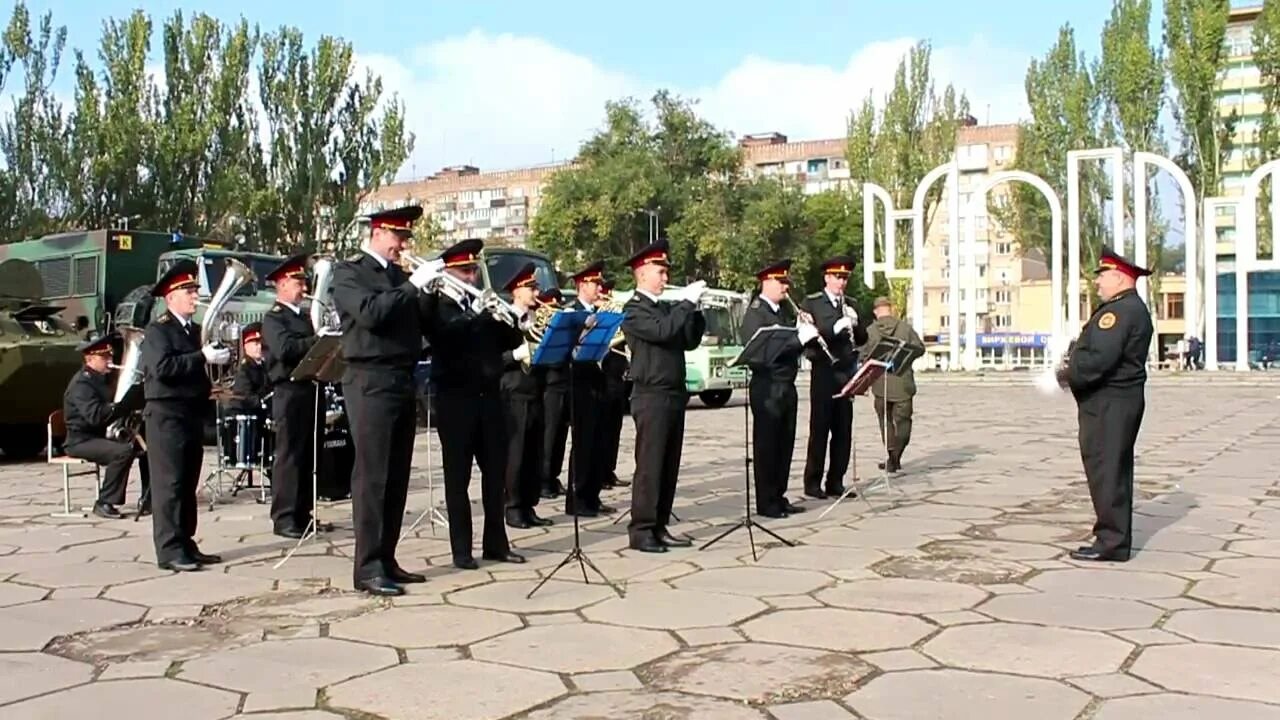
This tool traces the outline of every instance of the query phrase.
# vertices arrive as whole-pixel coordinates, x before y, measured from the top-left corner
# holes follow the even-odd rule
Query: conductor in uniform
[[[311,523],[314,454],[317,437],[317,384],[310,380],[292,381],[294,371],[316,342],[317,336],[308,316],[303,313],[301,305],[306,289],[307,253],[289,257],[266,275],[266,280],[275,284],[276,300],[262,321],[268,383],[273,394],[271,406],[276,441],[273,465],[271,518],[275,535],[293,539],[302,538]]]
[[[848,278],[856,262],[850,256],[835,256],[822,261],[824,289],[806,296],[802,308],[809,313],[835,361],[828,358],[825,353],[812,352],[808,354],[811,363],[809,435],[804,477],[804,495],[818,499],[841,495],[844,491],[843,479],[848,469],[851,454],[853,410],[851,399],[834,397],[853,376],[857,362],[856,348],[867,342],[867,331],[860,326],[851,300],[845,294]],[[823,484],[823,472],[828,453],[828,438],[830,442],[825,488]]]
[[[64,394],[63,409],[66,430],[65,451],[67,456],[82,459],[105,466],[104,478],[92,511],[96,516],[108,519],[118,519],[122,517],[117,507],[125,502],[127,480],[135,459],[140,459],[139,465],[143,495],[149,486],[149,468],[142,448],[133,442],[122,442],[105,436],[109,425],[127,413],[127,408],[116,406],[112,401],[112,393],[107,381],[112,353],[112,336],[108,335],[80,343],[78,349],[83,355],[84,367],[74,375]]]
[[[531,345],[526,342],[503,353],[504,370],[501,379],[501,390],[509,441],[505,470],[506,504],[506,522],[508,526],[522,529],[553,524],[551,520],[540,518],[534,509],[539,500],[541,487],[542,393],[541,373],[531,365]],[[504,290],[512,294],[512,304],[518,311],[527,312],[536,307],[538,291],[534,263],[527,263],[507,281]]]
[[[346,366],[342,381],[355,454],[352,482],[352,501],[355,530],[354,587],[367,593],[386,596],[403,594],[403,583],[425,582],[425,576],[403,570],[395,556],[403,521],[416,428],[416,398],[413,372],[423,353],[423,340],[434,297],[420,291],[440,273],[440,263],[424,263],[407,276],[398,264],[407,241],[412,237],[412,225],[422,214],[421,207],[411,206],[370,215],[370,238],[360,254],[334,266],[332,300],[342,323],[341,349]]]
[[[668,530],[678,479],[688,398],[686,387],[684,352],[698,347],[706,328],[706,320],[697,305],[707,285],[700,280],[684,288],[676,303],[658,302],[667,282],[669,265],[667,240],[659,238],[626,261],[636,277],[636,292],[624,308],[623,333],[632,356],[631,374],[633,382],[631,413],[636,426],[635,469],[632,499],[632,513],[628,528],[630,547],[645,552],[667,552],[669,546],[688,547],[692,541],[674,538]]]
[[[818,336],[817,327],[801,320],[797,325],[797,334],[788,335],[786,344],[770,346],[771,354],[750,365],[749,403],[754,420],[752,436],[755,459],[754,475],[757,513],[769,518],[784,518],[791,514],[803,512],[804,508],[793,504],[785,497],[794,447],[798,398],[795,383],[804,346]],[[791,260],[787,259],[765,267],[756,274],[761,285],[759,295],[749,305],[744,315],[742,327],[743,343],[748,342],[760,328],[778,325],[791,326],[790,322],[782,316],[780,306],[789,289]]]
[[[230,350],[200,343],[201,327],[193,321],[198,295],[197,267],[194,261],[184,260],[175,263],[153,286],[152,295],[163,297],[167,309],[147,325],[141,347],[141,363],[144,373],[144,419],[146,436],[149,440],[148,461],[156,481],[152,484],[153,536],[158,567],[176,571],[196,571],[203,565],[222,562],[219,556],[202,553],[194,541],[197,524],[197,490],[203,458],[203,424],[211,398],[212,387],[206,366],[227,364],[230,359]]]
[[[499,319],[469,295],[440,297],[428,322],[432,328],[432,373],[441,421],[436,427],[440,439],[453,566],[470,571],[479,567],[473,555],[472,515],[468,489],[473,461],[480,467],[484,525],[482,537],[482,558],[501,562],[524,563],[526,558],[511,551],[506,529],[504,489],[508,442],[501,386],[504,368],[503,353],[519,348],[524,342],[523,328],[530,319],[527,312],[516,328]],[[483,241],[469,238],[454,245],[443,252],[444,272],[465,283],[475,286]]]
[[[1104,248],[1097,268],[1095,282],[1102,301],[1082,331],[1070,354],[1069,363],[1058,371],[1059,384],[1069,388],[1077,401],[1079,426],[1078,441],[1096,518],[1093,543],[1069,553],[1073,559],[1085,561],[1128,561],[1132,548],[1132,511],[1135,445],[1145,408],[1146,364],[1153,332],[1149,309],[1135,289],[1137,279],[1152,272],[1133,264],[1120,255]]]

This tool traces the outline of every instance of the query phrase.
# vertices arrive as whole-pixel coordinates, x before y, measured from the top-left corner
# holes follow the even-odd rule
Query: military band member
[[[460,298],[440,297],[432,321],[432,374],[441,421],[436,427],[440,440],[453,564],[462,570],[479,568],[474,558],[471,507],[468,491],[473,461],[480,467],[483,512],[482,557],[488,560],[523,563],[525,558],[511,551],[506,531],[504,489],[508,444],[501,389],[503,353],[520,347],[524,340],[523,331],[502,322],[467,296]],[[472,286],[476,285],[482,241],[469,238],[443,252],[444,272]]]
[[[603,405],[604,377],[600,363],[594,361],[572,362],[570,370],[571,433],[572,445],[569,467],[571,495],[566,495],[565,514],[594,517],[604,513],[615,512],[614,508],[602,504],[600,497],[607,471],[604,463],[605,437],[605,425],[600,414]],[[572,276],[577,292],[576,300],[568,307],[568,311],[594,313],[599,299],[599,290],[603,277],[603,262],[595,262]]]
[[[706,321],[697,304],[706,288],[705,282],[696,282],[682,289],[678,303],[658,302],[668,279],[668,244],[664,238],[649,245],[628,260],[636,279],[636,293],[624,307],[625,319],[622,326],[627,345],[631,349],[633,389],[631,399],[631,413],[636,425],[635,471],[632,500],[632,514],[628,529],[631,548],[647,552],[666,552],[669,546],[689,547],[690,540],[674,538],[668,530],[678,479],[688,398],[686,384],[684,353],[697,347],[706,329]]]
[[[412,233],[412,225],[422,214],[421,207],[411,206],[370,215],[370,237],[360,255],[336,265],[333,274],[332,301],[342,323],[341,347],[346,367],[342,381],[355,454],[352,482],[352,501],[355,529],[354,588],[375,595],[401,595],[404,583],[425,582],[424,575],[404,571],[395,557],[404,515],[416,428],[417,412],[414,370],[423,353],[426,317],[434,311],[434,296],[420,291],[440,273],[440,263],[425,263],[408,275],[397,264]]]
[[[306,290],[307,253],[289,257],[266,275],[266,280],[275,284],[276,300],[262,321],[268,383],[272,394],[271,409],[275,435],[275,452],[271,480],[272,497],[271,516],[274,534],[288,538],[302,538],[311,522],[312,512],[315,450],[319,424],[317,420],[317,384],[309,380],[292,381],[293,372],[318,340],[312,323],[301,307]]]
[[[1137,279],[1152,273],[1104,247],[1097,269],[1095,283],[1102,302],[1085,326],[1070,355],[1069,364],[1059,372],[1059,382],[1070,389],[1078,404],[1079,446],[1096,518],[1093,543],[1069,553],[1073,559],[1087,561],[1128,561],[1132,550],[1132,512],[1134,469],[1134,449],[1145,409],[1146,363],[1153,331],[1149,310],[1135,289]]]
[[[602,403],[599,413],[604,444],[602,463],[604,474],[603,485],[604,489],[629,486],[631,482],[619,478],[616,473],[617,461],[620,448],[620,440],[627,404],[627,384],[628,362],[623,352],[625,347],[625,343],[609,352],[601,363],[604,380]],[[614,281],[606,279],[602,283],[598,306],[610,301],[614,287]]]
[[[854,266],[853,258],[846,256],[834,256],[823,261],[824,289],[808,296],[802,304],[803,310],[811,315],[818,330],[835,360],[834,364],[825,353],[810,348],[807,355],[811,362],[809,435],[804,476],[804,492],[806,496],[820,499],[845,492],[843,482],[851,458],[853,409],[851,399],[834,397],[853,376],[857,362],[856,348],[866,342],[867,336],[865,329],[859,326],[857,314],[845,292],[848,278]],[[826,481],[823,487],[824,464]],[[827,466],[828,438],[830,442]]]
[[[143,495],[149,487],[149,469],[143,449],[134,441],[121,442],[105,437],[110,424],[127,413],[127,408],[117,407],[112,401],[112,391],[107,382],[112,356],[112,335],[82,342],[77,349],[83,354],[84,368],[74,375],[64,394],[63,411],[67,434],[64,445],[66,456],[86,460],[105,467],[103,480],[92,512],[99,517],[116,520],[122,516],[116,507],[125,502],[127,480],[135,459],[140,459],[139,466]]]
[[[249,414],[256,414],[260,412],[263,400],[268,390],[266,366],[263,358],[262,323],[250,323],[243,328],[241,333],[242,357],[232,384],[233,407],[237,410]]]
[[[801,321],[796,323],[797,333],[789,337],[785,345],[775,346],[776,352],[759,364],[752,363],[749,390],[750,407],[754,420],[752,436],[754,452],[754,473],[757,513],[771,518],[785,518],[790,514],[803,512],[804,508],[791,503],[785,496],[794,448],[798,399],[795,383],[804,346],[816,338],[819,333],[814,325]],[[742,335],[744,344],[761,328],[777,325],[791,326],[791,322],[782,315],[780,305],[790,286],[789,270],[792,262],[787,259],[764,268],[756,274],[761,285],[759,296],[751,302],[743,318]]]
[[[501,388],[508,438],[505,474],[506,500],[506,524],[521,529],[552,524],[552,520],[540,518],[534,510],[540,498],[541,482],[542,410],[542,374],[532,367],[531,344],[527,342],[502,354],[504,368],[501,380]],[[512,294],[512,305],[521,312],[530,312],[536,307],[538,291],[534,263],[527,263],[506,282],[504,290]]]
[[[201,327],[193,321],[198,295],[197,265],[192,261],[182,260],[174,264],[155,284],[151,294],[165,298],[166,310],[147,325],[141,347],[141,364],[144,372],[145,420],[149,465],[156,479],[152,488],[153,536],[158,567],[178,571],[198,571],[202,565],[222,562],[219,556],[202,553],[194,541],[197,524],[197,490],[203,458],[203,424],[211,399],[212,386],[207,370],[207,365],[225,365],[230,359],[230,350],[201,344]]]
[[[549,499],[556,498],[564,492],[564,487],[560,479],[568,439],[570,414],[569,401],[569,381],[568,360],[560,364],[543,366],[536,369],[541,376],[543,388],[543,435],[541,451],[541,497]],[[547,288],[539,296],[539,303],[560,308],[564,303],[564,298],[559,288]]]

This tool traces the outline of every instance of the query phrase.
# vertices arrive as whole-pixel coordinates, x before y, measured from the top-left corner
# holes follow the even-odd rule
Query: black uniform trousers
[[[628,529],[630,539],[633,544],[642,541],[645,535],[656,535],[665,531],[669,523],[676,490],[681,459],[688,396],[683,392],[655,391],[636,386],[631,398],[631,412],[636,428],[635,453],[635,474],[633,484],[631,518]]]
[[[141,478],[141,492],[144,496],[149,486],[149,467],[144,453],[137,445],[127,442],[118,442],[102,438],[89,438],[64,448],[67,456],[87,460],[104,467],[102,484],[96,502],[116,506],[125,504],[127,480],[135,458],[140,458],[139,467]]]
[[[197,492],[203,459],[204,402],[148,400],[143,413],[148,443],[147,461],[155,477],[151,490],[151,504],[153,512],[153,538],[158,563],[193,560],[191,554],[197,549],[194,539],[197,527]]]
[[[806,490],[815,490],[821,488],[829,438],[830,457],[826,475],[826,485],[828,489],[841,487],[844,476],[848,468],[851,450],[853,409],[851,401],[832,397],[840,391],[841,387],[830,372],[811,372],[809,430],[806,464],[804,471],[804,485]]]
[[[579,507],[590,510],[598,510],[601,505],[600,496],[607,471],[605,464],[605,424],[600,414],[604,398],[603,377],[591,369],[574,368],[570,394],[570,401],[572,408],[571,428],[572,446],[569,464],[569,475],[575,496],[566,495],[565,512],[572,513]]]
[[[354,579],[356,583],[376,577],[384,577],[400,568],[395,556],[404,517],[416,428],[416,398],[412,369],[370,366],[348,367],[343,379],[344,399],[350,422],[355,457],[352,481],[352,502],[355,537]]]
[[[885,442],[890,460],[896,464],[900,459],[911,438],[913,403],[912,399],[886,402],[883,397],[877,396],[874,401],[882,438]]]
[[[506,510],[523,513],[531,510],[539,503],[542,477],[541,454],[543,433],[542,408],[538,398],[514,393],[503,393],[503,401],[508,439],[505,472]]]
[[[1132,516],[1134,469],[1134,448],[1145,409],[1145,400],[1140,387],[1136,393],[1130,390],[1112,391],[1104,390],[1080,402],[1078,410],[1080,452],[1097,520],[1094,527],[1096,549],[1105,554],[1127,558],[1132,548]]]
[[[480,469],[484,526],[482,536],[482,553],[504,555],[511,551],[505,527],[504,488],[508,441],[501,395],[495,384],[494,388],[479,391],[474,388],[440,388],[437,395],[438,408],[442,421],[436,426],[441,445],[451,549],[454,558],[467,558],[473,555],[472,515],[468,490],[470,482],[473,458]]]
[[[754,422],[752,433],[754,453],[754,472],[757,513],[785,511],[787,504],[785,497],[795,441],[798,394],[793,382],[774,381],[766,375],[753,375],[749,388],[750,406]]]
[[[541,482],[544,490],[558,491],[557,483],[563,466],[569,431],[570,409],[570,399],[568,383],[546,385],[543,397],[543,429],[541,463]]]
[[[272,404],[275,438],[272,484],[271,516],[275,530],[305,529],[311,521],[313,498],[312,485],[317,433],[317,394],[319,386],[311,382],[281,382],[274,386]]]
[[[598,415],[601,427],[602,438],[601,465],[605,482],[609,482],[616,478],[617,461],[620,450],[620,437],[626,412],[626,398],[618,397],[606,389]]]

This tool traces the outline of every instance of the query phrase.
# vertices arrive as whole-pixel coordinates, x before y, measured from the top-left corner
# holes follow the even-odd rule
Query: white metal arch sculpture
[[[1256,207],[1263,180],[1269,176],[1280,172],[1280,158],[1265,163],[1252,171],[1245,184],[1243,195],[1236,208],[1236,243],[1235,262],[1236,284],[1236,371],[1246,371],[1250,369],[1248,358],[1248,272],[1280,270],[1280,254],[1273,253],[1272,258],[1258,259],[1257,218]]]
[[[1079,322],[1072,323],[1069,332],[1064,332],[1062,305],[1063,268],[1061,264],[1063,215],[1060,198],[1043,178],[1025,171],[1011,170],[996,173],[987,177],[975,191],[966,211],[966,286],[969,290],[966,299],[966,337],[964,365],[967,370],[977,369],[977,315],[976,311],[977,261],[976,221],[979,209],[985,208],[987,195],[992,188],[1009,181],[1023,181],[1038,190],[1051,207],[1051,255],[1049,262],[1051,273],[1052,315],[1052,335],[1056,338],[1064,336],[1075,337],[1079,331]],[[1078,317],[1080,292],[1078,266],[1079,262],[1079,239],[1078,234],[1068,241],[1069,262],[1075,270],[1067,300],[1069,314],[1073,306]],[[1057,357],[1049,357],[1050,362],[1057,362]],[[952,303],[958,302],[958,297],[952,296]]]
[[[1184,298],[1184,325],[1188,332],[1201,333],[1199,254],[1195,193],[1193,185],[1184,171],[1170,159],[1153,153],[1138,151],[1134,153],[1134,201],[1135,205],[1134,224],[1134,262],[1141,267],[1147,267],[1148,224],[1147,189],[1146,177],[1149,166],[1154,166],[1170,175],[1180,189],[1184,203],[1184,229],[1186,288]],[[1138,280],[1138,293],[1151,308],[1160,298],[1150,298],[1148,278],[1143,277]],[[1214,244],[1207,244],[1208,252],[1212,255]],[[1158,343],[1158,332],[1153,337],[1153,343]],[[1207,352],[1209,347],[1207,338],[1203,338]],[[1212,345],[1216,351],[1216,337]],[[1206,214],[1203,218],[1213,217]]]

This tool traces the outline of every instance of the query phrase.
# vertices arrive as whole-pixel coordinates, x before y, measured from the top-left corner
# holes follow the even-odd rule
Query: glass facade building
[[[1259,365],[1266,356],[1274,363],[1280,350],[1280,271],[1248,272],[1248,333],[1249,361],[1251,365]],[[1236,332],[1236,274],[1232,272],[1218,274],[1218,359],[1220,364],[1231,364],[1235,362],[1237,341]]]

